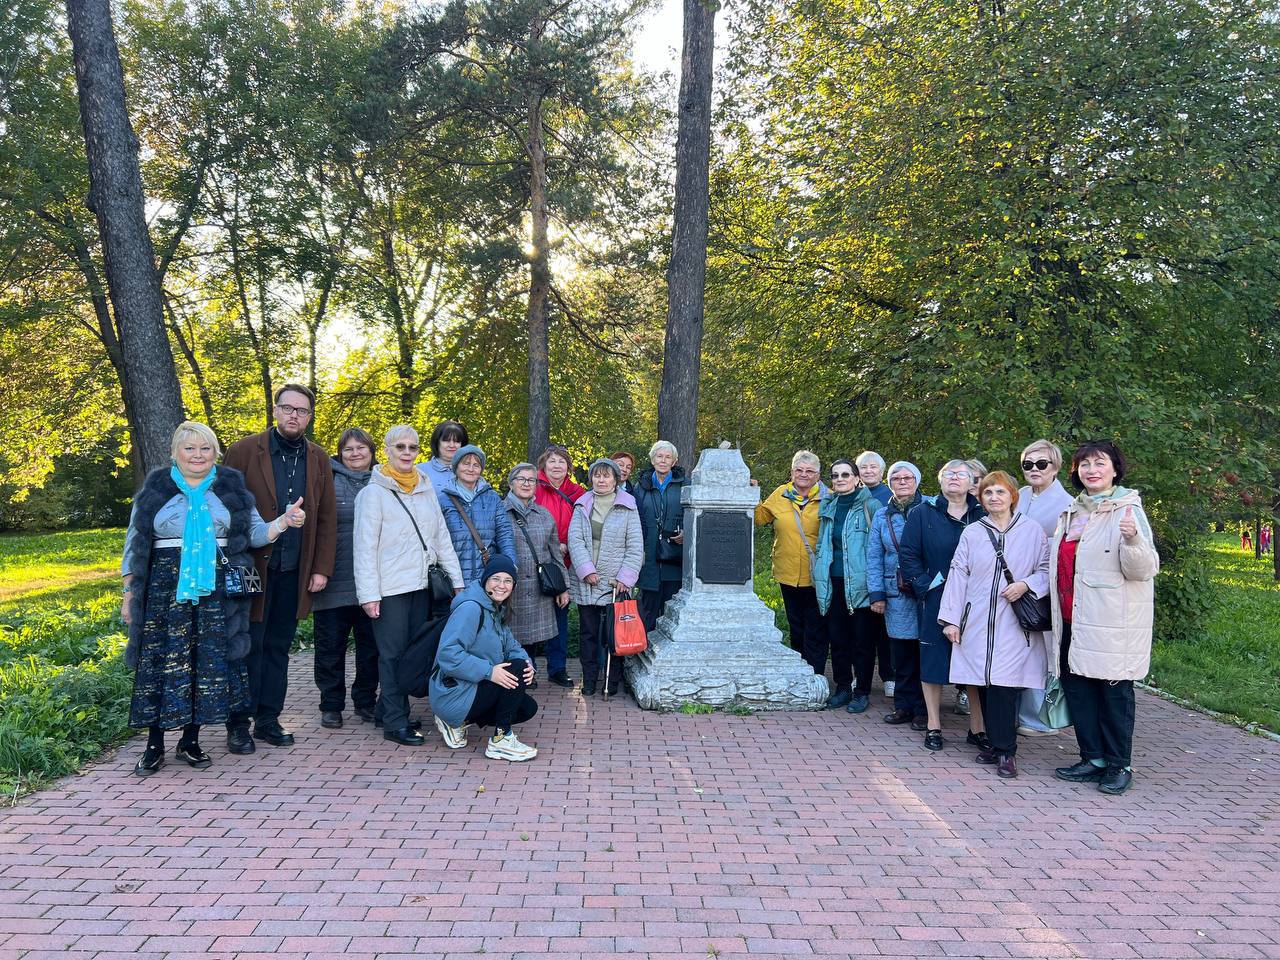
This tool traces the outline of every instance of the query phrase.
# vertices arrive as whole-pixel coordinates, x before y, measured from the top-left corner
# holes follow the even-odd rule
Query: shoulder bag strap
[[[1010,571],[1004,558],[1002,547],[998,544],[997,539],[989,526],[982,521],[978,521],[980,525],[988,537],[992,545],[999,566],[1008,584],[1012,585],[1015,581]]]
[[[894,546],[895,552],[900,554],[900,548],[894,525],[892,521],[892,516],[889,515],[886,507],[885,517],[891,540]],[[906,514],[903,514],[905,525]]]
[[[455,506],[467,527],[481,555],[483,562],[487,564],[490,558],[490,554],[479,533],[465,509],[465,504],[460,496],[452,491],[446,490],[446,494],[454,501]]]
[[[526,521],[518,516],[513,514],[513,522],[519,527],[530,550],[536,567],[542,566],[539,556],[533,541],[527,529]]]
[[[392,494],[404,510],[409,518],[426,556],[430,557],[430,551],[427,546],[414,517],[398,491],[390,490]]]
[[[811,565],[816,561],[816,556],[808,540],[803,528],[800,511],[792,507],[792,514],[810,560]]]

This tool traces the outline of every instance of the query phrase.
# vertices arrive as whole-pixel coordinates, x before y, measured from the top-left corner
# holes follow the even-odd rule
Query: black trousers
[[[981,687],[979,694],[987,735],[996,755],[1016,755],[1018,717],[1024,688],[993,686]]]
[[[659,588],[652,590],[646,589],[641,592],[638,604],[642,622],[646,628],[646,632],[652,632],[668,601],[678,593],[682,585],[681,581],[660,581]]]
[[[492,726],[504,733],[509,732],[515,724],[525,723],[537,713],[537,703],[526,691],[524,676],[527,662],[523,660],[511,660],[508,670],[519,678],[519,686],[511,689],[502,687],[488,679],[482,680],[477,687],[475,699],[466,717],[466,722],[484,726]]]
[[[877,628],[876,645],[875,651],[878,664],[878,673],[882,683],[886,681],[892,681],[896,683],[891,641],[887,631],[884,616],[876,615]]]
[[[400,730],[409,725],[408,694],[401,691],[397,676],[399,661],[416,632],[431,619],[431,602],[429,590],[422,590],[381,598],[380,616],[372,621],[373,634],[376,642],[378,658],[379,693],[374,718],[381,720],[385,730]]]
[[[579,656],[584,684],[594,684],[601,678],[604,672],[609,652],[605,644],[605,619],[610,609],[604,605],[580,605],[578,609],[580,626]],[[610,674],[609,681],[611,687],[616,688],[622,677],[622,660],[616,657],[609,669]]]
[[[1070,624],[1064,623],[1060,661],[1060,678],[1083,760],[1103,760],[1108,766],[1127,767],[1131,766],[1132,743],[1136,709],[1133,680],[1113,681],[1079,676],[1071,673],[1068,664],[1071,635]]]
[[[833,681],[837,690],[851,690],[856,695],[870,695],[883,619],[868,607],[857,608],[851,614],[844,601],[844,578],[832,578],[832,601],[825,618],[831,653]]]
[[[314,611],[314,678],[321,697],[319,708],[322,712],[344,710],[346,696],[346,655],[349,637],[354,633],[355,645],[355,674],[351,689],[351,700],[354,707],[372,710],[375,704],[378,682],[378,654],[371,621],[358,604]]]
[[[908,639],[890,638],[892,660],[894,667],[894,709],[911,711],[913,716],[926,716],[926,708],[923,696],[920,673],[920,649],[918,639]]]
[[[819,609],[815,590],[812,586],[802,587],[779,584],[789,628],[789,646],[799,653],[818,675],[825,675],[829,643],[827,629]]]
[[[249,706],[245,712],[233,714],[227,720],[227,728],[247,725],[250,719],[264,728],[278,724],[287,693],[289,653],[296,634],[298,594],[300,570],[270,571],[266,579],[263,621],[250,624],[251,647],[246,660],[249,682]]]

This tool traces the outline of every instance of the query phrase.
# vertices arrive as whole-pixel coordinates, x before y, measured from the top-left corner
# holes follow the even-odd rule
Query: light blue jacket
[[[433,714],[454,727],[462,726],[474,702],[478,685],[490,677],[494,666],[514,659],[531,660],[508,626],[499,620],[496,605],[478,582],[472,582],[452,600],[449,618],[443,631],[429,685],[430,704]]]
[[[900,639],[917,639],[919,635],[919,613],[917,600],[913,597],[901,595],[897,587],[898,553],[894,537],[900,543],[907,518],[892,500],[889,505],[874,515],[867,555],[867,579],[871,602],[885,601],[886,631],[890,637]],[[933,497],[920,497],[918,493],[908,510],[917,509],[926,502],[933,502]],[[892,535],[889,528],[891,523],[893,528]]]
[[[846,516],[842,533],[843,575],[846,606],[850,611],[869,606],[871,602],[867,576],[867,555],[872,519],[883,507],[865,487],[859,487],[855,494],[853,503]],[[833,533],[838,497],[834,493],[821,501],[819,512],[819,534],[814,575],[814,584],[821,614],[826,614],[832,602],[832,578],[830,569],[833,556]]]

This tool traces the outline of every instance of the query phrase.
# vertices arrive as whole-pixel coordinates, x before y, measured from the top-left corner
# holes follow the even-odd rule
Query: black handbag
[[[430,563],[427,572],[427,586],[433,609],[442,605],[447,609],[455,594],[452,581],[448,575],[438,563]],[[428,548],[412,513],[402,499],[398,491],[392,490],[393,495],[404,510],[409,518],[425,554],[431,556]]]
[[[216,549],[224,573],[224,595],[229,598],[248,598],[265,594],[261,576],[253,565],[232,565],[220,546]]]
[[[1037,598],[1029,590],[1010,604],[1023,631],[1028,633],[1050,631],[1052,624],[1049,597]],[[1001,545],[1003,538],[998,542],[990,527],[983,523],[983,528],[992,544],[998,565],[1009,585],[1016,582],[1006,563]]]
[[[666,491],[658,491],[659,502],[661,506],[661,510],[656,517],[658,531],[655,552],[655,560],[660,563],[676,565],[683,563],[683,544],[673,543],[670,538],[681,533],[681,527],[674,530],[666,530],[665,525],[667,509]]]
[[[513,516],[513,521],[520,529],[528,545],[536,567],[538,584],[541,595],[557,597],[568,589],[562,569],[554,564],[544,564],[539,561],[537,552],[524,520]]]

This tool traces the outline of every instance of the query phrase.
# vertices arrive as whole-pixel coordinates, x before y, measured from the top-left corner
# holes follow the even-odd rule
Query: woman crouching
[[[447,746],[455,750],[467,746],[466,734],[471,724],[496,728],[486,745],[486,757],[521,762],[535,757],[538,750],[519,741],[513,727],[534,717],[538,706],[525,689],[534,681],[534,670],[527,652],[519,645],[507,623],[516,575],[515,562],[498,553],[484,566],[480,580],[471,583],[453,599],[449,620],[444,629],[430,682],[430,700],[436,724]]]

